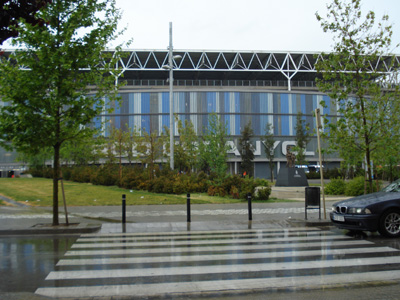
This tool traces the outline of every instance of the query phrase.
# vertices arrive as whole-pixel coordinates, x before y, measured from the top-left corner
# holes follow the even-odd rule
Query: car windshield
[[[400,192],[400,180],[396,180],[398,181],[395,181],[390,184],[381,190],[384,192]]]

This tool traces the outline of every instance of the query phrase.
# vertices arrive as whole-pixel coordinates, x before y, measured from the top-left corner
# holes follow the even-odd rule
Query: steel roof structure
[[[291,81],[314,81],[317,74],[315,66],[319,60],[323,60],[326,54],[320,53],[282,52],[244,51],[217,51],[195,50],[174,50],[174,56],[178,54],[182,58],[178,60],[174,60],[174,79],[179,80],[281,80],[287,80],[289,89]],[[162,67],[168,64],[168,50],[125,50],[123,55],[120,59],[118,65],[125,79],[162,79],[168,77],[168,71]],[[366,61],[366,65],[371,72],[390,73],[400,66],[400,56],[394,56],[395,61],[393,65],[392,60],[393,56],[383,56],[374,61]]]
[[[315,65],[320,60],[324,60],[327,54],[320,53],[284,52],[252,51],[240,51],[174,50],[173,54],[182,57],[174,62],[174,79],[198,81],[204,80],[233,81],[237,80],[256,81],[286,81],[289,91],[293,82],[314,82],[317,75]],[[161,80],[165,81],[168,77],[168,69],[163,68],[168,62],[169,50],[124,50],[116,66],[118,70],[116,75],[127,80]],[[374,61],[366,60],[365,64],[370,71],[385,74],[391,74],[400,67],[400,56],[388,56],[380,56]],[[5,50],[3,55],[8,56],[13,50]],[[116,53],[114,49],[105,51],[112,54]]]

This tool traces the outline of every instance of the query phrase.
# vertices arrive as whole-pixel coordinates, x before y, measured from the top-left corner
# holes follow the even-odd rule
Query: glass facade
[[[181,121],[190,120],[194,126],[196,132],[200,137],[208,125],[208,117],[210,113],[217,113],[227,125],[228,135],[227,139],[231,149],[228,154],[228,162],[231,173],[237,173],[240,165],[240,155],[236,146],[242,130],[250,121],[254,134],[253,142],[255,147],[255,176],[269,178],[269,168],[261,138],[265,133],[265,127],[269,122],[273,125],[275,144],[275,160],[276,166],[274,171],[276,176],[280,166],[286,164],[286,147],[295,145],[295,130],[297,113],[301,111],[304,119],[310,128],[311,139],[307,146],[306,153],[306,159],[311,164],[318,164],[317,145],[316,138],[313,134],[315,126],[314,109],[319,108],[330,119],[338,117],[336,105],[331,102],[329,97],[315,91],[302,92],[298,91],[214,91],[205,89],[196,90],[186,87],[182,90],[174,89],[174,112]],[[101,130],[105,136],[109,136],[110,127],[122,128],[126,130],[130,129],[144,130],[161,134],[165,127],[169,127],[170,122],[169,99],[169,92],[164,89],[156,91],[141,90],[129,91],[120,90],[121,101],[117,102],[106,101],[104,113],[95,118],[94,126]],[[16,153],[5,152],[2,148],[3,154],[0,163],[3,169],[14,168]],[[335,154],[328,154],[323,158],[333,167],[338,166],[339,160]],[[320,106],[321,101],[326,103],[325,109]],[[107,113],[109,108],[113,109],[113,113]],[[175,126],[175,137],[178,131]]]
[[[321,94],[277,92],[211,92],[207,91],[185,92],[176,91],[174,95],[174,113],[181,121],[190,120],[193,124],[197,134],[201,135],[208,124],[208,114],[216,112],[227,125],[229,136],[240,136],[243,128],[250,122],[255,136],[264,136],[266,124],[272,123],[275,137],[291,137],[295,136],[296,117],[298,112],[302,113],[305,120],[309,125],[312,132],[315,126],[315,119],[312,114],[317,107],[330,118],[337,116],[336,106],[331,104],[329,97]],[[130,128],[143,129],[149,132],[162,133],[164,126],[169,127],[170,122],[169,109],[169,92],[130,92],[120,94],[122,101],[118,103],[107,103],[107,108],[114,107],[114,113],[101,115],[95,122],[98,129],[104,122],[107,129],[110,125],[120,128]],[[327,106],[324,110],[319,104],[323,100]],[[106,135],[109,130],[105,130]]]

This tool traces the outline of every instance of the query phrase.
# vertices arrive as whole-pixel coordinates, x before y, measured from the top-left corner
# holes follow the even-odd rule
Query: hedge
[[[203,172],[187,174],[178,173],[167,168],[164,169],[156,168],[151,179],[147,168],[133,167],[126,166],[122,167],[121,179],[119,175],[120,170],[118,165],[112,164],[97,166],[76,166],[62,167],[63,179],[83,183],[91,183],[95,185],[116,186],[127,189],[134,190],[146,190],[150,192],[170,194],[199,193],[207,193],[212,196],[216,195],[224,197],[228,195],[233,198],[240,198],[245,199],[249,192],[255,199],[264,200],[268,200],[271,190],[268,180],[246,177],[244,178],[237,175],[227,175],[221,183],[220,179],[218,185],[215,180],[215,174],[207,174]],[[34,168],[30,169],[30,173],[35,177],[41,177],[52,178],[53,174],[52,168]],[[256,187],[265,187],[261,189],[255,194]]]

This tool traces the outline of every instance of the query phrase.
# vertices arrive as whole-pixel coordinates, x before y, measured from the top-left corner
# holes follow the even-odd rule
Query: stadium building
[[[330,101],[329,97],[319,92],[315,83],[316,74],[315,65],[318,60],[324,58],[318,53],[235,51],[214,51],[174,50],[174,55],[179,55],[181,59],[175,59],[173,73],[173,92],[174,106],[173,111],[182,121],[190,120],[199,136],[208,124],[208,114],[216,112],[227,125],[229,143],[233,146],[228,159],[230,173],[239,173],[241,158],[235,146],[244,127],[250,122],[254,133],[255,158],[254,167],[256,177],[269,178],[270,172],[261,138],[265,133],[265,128],[268,123],[272,124],[275,138],[275,176],[282,165],[286,163],[286,146],[295,145],[295,130],[297,113],[301,112],[312,134],[315,128],[314,109],[319,108],[329,119],[337,117],[337,107]],[[148,131],[162,133],[164,126],[170,126],[169,79],[169,70],[164,66],[168,65],[169,54],[168,50],[129,50],[119,61],[116,67],[120,69],[118,80],[126,83],[120,90],[121,104],[107,103],[115,108],[114,113],[98,116],[96,125],[106,134],[110,125],[120,128],[144,128]],[[4,170],[19,168],[19,163],[15,163],[15,154],[0,149],[0,168]],[[306,158],[310,165],[318,165],[317,138],[312,135],[306,150]],[[341,159],[334,154],[324,156],[324,167],[329,168],[338,167]],[[322,99],[328,105],[324,108],[319,105]]]

